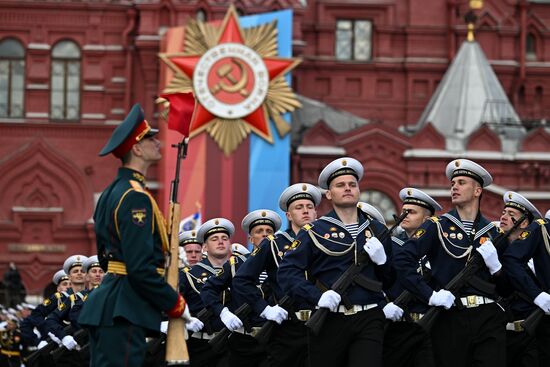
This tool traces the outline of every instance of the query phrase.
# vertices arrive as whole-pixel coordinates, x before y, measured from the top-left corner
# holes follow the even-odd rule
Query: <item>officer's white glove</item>
[[[330,311],[335,312],[341,300],[341,296],[336,292],[332,290],[326,290],[321,296],[318,302],[318,307],[323,308],[328,308]]]
[[[62,344],[61,340],[57,337],[51,332],[49,332],[48,335],[51,339],[53,341],[56,343],[60,346],[62,345]]]
[[[549,294],[545,292],[541,292],[534,300],[533,302],[539,307],[546,313],[550,313],[550,294]]]
[[[62,340],[62,344],[69,350],[77,349],[78,350],[81,348],[71,335],[66,335]]]
[[[277,324],[281,324],[282,322],[288,318],[288,312],[284,309],[278,305],[272,306],[267,305],[260,315],[260,317],[276,322]]]
[[[241,320],[235,315],[225,307],[220,314],[220,318],[223,323],[230,331],[234,331],[244,326]]]
[[[480,246],[476,249],[481,255],[491,275],[495,274],[497,272],[502,268],[502,264],[500,262],[498,258],[498,254],[496,249],[492,242],[490,240],[486,241]]]
[[[204,326],[203,322],[197,318],[193,317],[191,317],[189,321],[188,319],[185,324],[186,329],[191,332],[197,332],[201,330]]]
[[[392,321],[397,321],[401,319],[404,311],[400,307],[396,305],[392,302],[390,302],[384,306],[383,311],[386,318]]]
[[[378,265],[382,265],[387,262],[387,257],[382,244],[376,237],[371,237],[365,242],[364,249],[367,253],[373,262]]]
[[[162,321],[160,325],[160,332],[166,334],[167,334],[168,326],[168,321]]]
[[[450,309],[453,305],[455,300],[455,296],[450,292],[448,290],[442,289],[436,292],[434,291],[431,296],[429,300],[429,305],[434,306],[443,306],[446,310]]]
[[[42,342],[41,340],[37,346],[37,349],[41,349],[49,343],[44,340],[42,340]]]

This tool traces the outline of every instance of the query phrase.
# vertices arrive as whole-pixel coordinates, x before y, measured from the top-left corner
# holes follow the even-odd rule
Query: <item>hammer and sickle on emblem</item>
[[[222,90],[228,93],[233,93],[238,92],[244,97],[248,96],[249,92],[245,89],[248,82],[248,75],[244,69],[243,63],[239,59],[233,58],[231,60],[234,65],[236,65],[240,72],[241,78],[237,81],[231,73],[233,70],[233,64],[225,64],[218,68],[217,75],[221,78],[216,85],[215,84],[210,93],[215,94]],[[226,79],[231,83],[227,83],[223,80],[225,80]]]

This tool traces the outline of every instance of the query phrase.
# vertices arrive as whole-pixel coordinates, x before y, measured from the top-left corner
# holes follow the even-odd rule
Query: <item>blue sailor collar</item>
[[[340,219],[337,214],[334,210],[333,210],[328,213],[320,218],[319,219],[333,224],[338,226],[342,229],[347,231],[346,226]],[[358,216],[358,223],[359,227],[357,232],[360,233],[364,230],[369,226],[371,222],[367,215],[363,211],[358,208],[357,210]]]
[[[391,237],[391,238],[393,242],[400,246],[404,246],[403,245],[408,239],[408,237],[405,231],[404,231],[399,234],[400,235],[394,236]]]
[[[195,267],[197,266],[209,272],[214,275],[215,275],[218,273],[219,269],[214,267],[210,262],[208,258],[207,257],[196,264],[195,263]]]
[[[481,214],[478,222],[476,228],[474,228],[475,232],[474,240],[476,240],[496,226],[493,223],[489,221]],[[467,234],[466,230],[464,227],[457,210],[454,209],[442,215],[442,217],[446,218],[455,224],[465,234]]]

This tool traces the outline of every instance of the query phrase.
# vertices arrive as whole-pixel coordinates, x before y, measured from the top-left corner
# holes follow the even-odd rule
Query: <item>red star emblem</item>
[[[244,120],[256,134],[269,141],[273,142],[267,110],[264,104],[270,81],[294,68],[299,62],[299,60],[274,57],[262,57],[254,52],[250,52],[252,58],[244,62],[247,49],[253,51],[245,45],[245,37],[238,21],[235,9],[231,6],[222,24],[220,35],[215,46],[203,55],[166,55],[165,61],[171,65],[173,70],[184,75],[193,81],[195,96],[198,102],[191,124],[190,134],[194,135],[205,129],[212,122],[219,118],[228,120],[239,119]],[[197,79],[201,79],[202,85],[197,87]],[[263,86],[262,79],[257,76],[263,76],[266,82]],[[217,47],[227,43],[227,48]],[[227,56],[223,56],[225,51],[230,51]],[[236,48],[231,55],[232,47]],[[221,104],[223,108],[217,107]]]

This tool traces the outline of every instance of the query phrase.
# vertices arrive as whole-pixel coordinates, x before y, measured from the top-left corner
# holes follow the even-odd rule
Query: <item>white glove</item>
[[[166,334],[167,334],[168,326],[168,321],[162,321],[160,325],[160,332]]]
[[[43,338],[42,337],[41,333],[35,328],[34,327],[33,332],[37,337],[39,339]]]
[[[446,310],[450,309],[453,305],[455,300],[455,296],[450,292],[448,290],[442,289],[436,292],[434,291],[431,296],[429,300],[429,305],[434,306],[443,306]]]
[[[498,258],[498,254],[496,249],[492,242],[489,239],[476,249],[482,256],[487,268],[488,268],[491,275],[495,274],[497,272],[502,268],[502,264],[500,262]]]
[[[187,303],[186,303],[184,311],[181,316],[185,321],[190,321],[192,317],[191,317],[189,308]]]
[[[71,335],[67,335],[62,339],[62,343],[68,350],[72,350],[76,348],[78,350],[81,348]]]
[[[288,318],[288,312],[284,309],[278,305],[272,306],[267,305],[260,315],[260,317],[276,322],[277,324],[281,324],[282,322]]]
[[[317,305],[321,308],[328,308],[330,311],[335,312],[341,300],[341,296],[336,292],[332,290],[328,290],[323,293],[320,298]]]
[[[41,349],[49,343],[44,340],[42,340],[42,342],[41,340],[37,346],[37,349]]]
[[[533,302],[539,307],[546,313],[550,313],[550,294],[549,294],[545,292],[541,292],[534,300]]]
[[[189,321],[188,319],[185,324],[187,330],[191,332],[197,332],[201,330],[204,326],[203,322],[198,319],[199,318],[191,317]]]
[[[51,339],[53,341],[59,345],[60,347],[62,344],[61,340],[57,337],[51,332],[49,332],[48,335]]]
[[[232,332],[244,326],[241,320],[235,315],[225,307],[220,314],[220,316],[221,320],[226,327]]]
[[[366,242],[363,248],[368,255],[375,264],[379,265],[383,265],[387,261],[387,257],[382,244],[376,237],[370,237]]]
[[[392,302],[390,302],[384,306],[383,311],[386,318],[392,321],[397,321],[401,319],[404,311],[400,307],[396,305]]]

